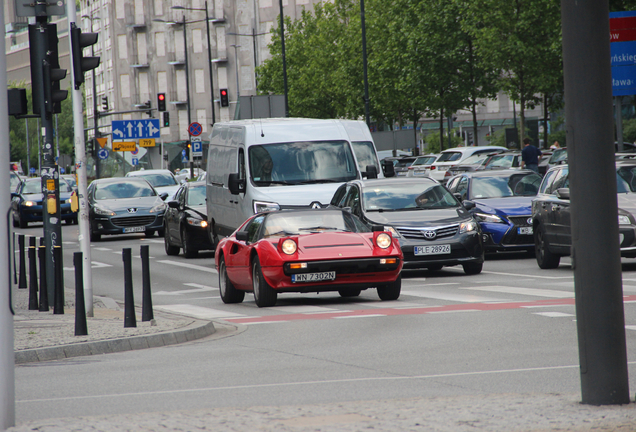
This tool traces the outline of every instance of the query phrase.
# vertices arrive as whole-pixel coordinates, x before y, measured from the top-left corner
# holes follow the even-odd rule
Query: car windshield
[[[485,165],[486,168],[511,168],[515,159],[515,155],[494,155],[489,159]]]
[[[374,185],[365,187],[363,191],[363,203],[365,211],[389,211],[410,210],[433,209],[458,207],[459,203],[451,193],[445,188],[438,184],[424,184],[418,183],[402,184],[398,184],[378,186]]]
[[[517,196],[532,196],[536,195],[542,179],[540,175],[533,173],[523,174],[512,175],[508,177],[499,176],[487,177],[473,177],[471,186],[470,199],[491,198],[497,198]]]
[[[22,194],[38,194],[42,192],[42,186],[41,181],[42,180],[38,179],[37,180],[25,181],[22,187]]]
[[[13,174],[13,172],[10,176],[10,189],[14,191],[20,183],[21,181],[20,177],[16,174]]]
[[[200,186],[192,187],[189,188],[188,197],[188,206],[200,206],[205,205],[206,201],[206,188],[204,184]]]
[[[369,165],[374,165],[379,172],[379,167],[374,147],[372,142],[364,141],[362,142],[352,142],[353,149],[357,159],[360,171],[366,171],[366,167]]]
[[[636,166],[625,166],[617,168],[617,189],[618,193],[636,192]]]
[[[135,175],[135,177],[140,177],[148,181],[152,186],[156,187],[173,186],[178,184],[176,180],[172,175],[165,173],[152,173],[154,174],[149,174]]]
[[[60,176],[59,181],[59,191],[62,192],[72,192],[73,190],[71,186],[67,181],[65,178],[61,178]]]
[[[454,152],[450,151],[452,152],[443,152],[440,156],[438,160],[435,162],[447,162],[456,161],[462,158],[462,153],[460,152]]]
[[[115,183],[97,184],[95,188],[94,195],[96,200],[124,199],[128,198],[145,197],[156,196],[155,191],[146,182],[140,181],[129,181],[123,180]]]
[[[436,157],[434,156],[423,156],[418,158],[413,162],[412,166],[429,165],[433,163],[436,159]]]
[[[351,149],[347,141],[326,141],[324,142],[293,142],[263,145],[257,145],[249,147],[249,165],[252,180],[256,186],[285,185],[295,185],[317,183],[339,183],[355,179],[358,175]]]
[[[264,233],[264,237],[279,237],[291,235],[306,234],[325,232],[351,232],[349,231],[361,232],[370,231],[367,227],[360,223],[354,224],[352,215],[348,221],[342,211],[307,211],[305,212],[283,212],[270,214],[265,221]]]
[[[555,150],[551,157],[549,161],[550,164],[554,164],[562,161],[567,159],[567,150],[565,149],[559,149]]]

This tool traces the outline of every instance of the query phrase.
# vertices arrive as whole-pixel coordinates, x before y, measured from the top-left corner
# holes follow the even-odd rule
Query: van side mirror
[[[395,171],[393,163],[391,160],[383,160],[382,163],[382,169],[385,177],[394,177],[395,175]]]
[[[378,178],[378,171],[376,166],[374,165],[368,165],[366,166],[366,170],[363,174],[368,179],[373,179]]]
[[[229,174],[228,181],[228,189],[232,195],[237,195],[245,192],[245,180],[240,179],[238,173]]]

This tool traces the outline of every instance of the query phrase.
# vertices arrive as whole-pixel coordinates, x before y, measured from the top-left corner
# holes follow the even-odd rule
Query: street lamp
[[[206,19],[205,17],[207,34],[208,44],[207,51],[208,49],[208,63],[210,84],[210,88],[212,116],[212,127],[215,122],[215,112],[214,91],[211,50],[210,30],[209,23],[210,19],[208,13],[208,4],[206,0],[204,9],[196,8],[188,8],[181,6],[172,6],[171,9],[180,10],[184,10],[205,11]],[[198,22],[197,20],[192,22]],[[185,24],[185,17],[184,22]],[[185,33],[185,26],[184,31]]]
[[[94,135],[93,140],[93,150],[92,155],[94,159],[95,167],[95,176],[98,180],[101,176],[101,162],[97,154],[97,148],[98,144],[97,139],[99,136],[99,127],[98,129],[99,118],[97,108],[96,79],[95,67],[92,70],[92,82],[93,104]],[[90,20],[91,24],[91,32],[94,32],[93,25],[93,20],[98,20],[101,18],[97,16],[87,15],[82,15],[82,18]],[[91,47],[91,56],[95,57],[94,56],[94,43]]]

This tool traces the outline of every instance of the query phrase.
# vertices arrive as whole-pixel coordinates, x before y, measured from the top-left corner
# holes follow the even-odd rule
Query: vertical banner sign
[[[636,94],[636,11],[628,11],[626,12],[613,12],[609,14],[610,34],[610,43],[612,74],[612,82],[613,96],[623,96]]]

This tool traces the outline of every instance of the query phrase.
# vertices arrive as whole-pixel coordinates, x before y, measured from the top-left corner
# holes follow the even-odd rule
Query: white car
[[[429,169],[432,164],[439,158],[440,154],[426,154],[418,157],[408,169],[406,176],[409,177],[421,177],[429,175]]]
[[[180,183],[169,169],[149,169],[147,170],[131,171],[126,174],[126,177],[141,177],[143,178],[154,187],[158,194],[165,192],[168,192],[168,197],[164,200],[167,202],[172,200],[175,194],[180,187]]]
[[[185,175],[185,177],[188,181],[191,177],[190,172],[190,168],[183,168],[177,173],[177,177]],[[203,169],[198,168],[194,168],[194,177],[197,177],[201,174],[205,172]]]
[[[446,171],[472,155],[484,153],[490,153],[494,151],[506,151],[506,147],[496,146],[474,146],[469,147],[457,147],[442,151],[439,157],[429,168],[429,177],[433,178],[441,183],[445,183],[445,177]]]

